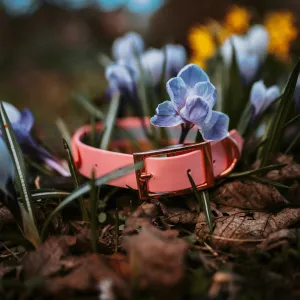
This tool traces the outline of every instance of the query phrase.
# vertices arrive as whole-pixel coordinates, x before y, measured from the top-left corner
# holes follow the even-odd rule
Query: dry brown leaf
[[[287,202],[285,198],[280,194],[276,188],[269,185],[263,184],[249,180],[235,180],[223,184],[213,191],[211,197],[211,201],[224,205],[232,207],[244,208],[249,209],[261,209],[274,206],[274,204],[285,203]]]
[[[186,252],[188,248],[187,243],[176,237],[177,233],[171,230],[161,231],[153,226],[149,225],[141,228],[139,234],[125,237],[123,243],[125,248],[128,253],[131,275],[133,279],[142,290],[150,290],[154,292],[156,297],[155,299],[166,299],[166,297],[173,299],[181,299],[183,290],[185,267],[184,261]]]
[[[212,235],[209,235],[209,229],[206,222],[204,213],[200,213],[198,219],[195,229],[195,233],[202,241],[209,237],[211,246],[217,248],[231,248],[237,250],[245,247],[249,247],[260,243],[264,240],[271,234],[280,230],[288,228],[298,222],[300,217],[300,209],[290,208],[286,208],[275,214],[264,212],[246,212],[242,210],[236,210],[227,216],[220,217],[215,219],[215,227]]]
[[[126,220],[126,226],[123,232],[123,235],[131,234],[132,233],[136,233],[139,228],[146,225],[151,224],[152,220],[153,219],[157,216],[158,212],[158,207],[156,204],[147,202],[143,202],[134,212],[132,212]]]
[[[62,266],[62,258],[70,253],[70,248],[76,244],[77,238],[73,236],[62,236],[60,237],[51,237],[39,248],[36,251],[27,253],[27,255],[23,258],[22,263],[24,270],[24,277],[27,279],[31,277],[38,276],[49,276],[54,274],[61,270]]]
[[[128,289],[128,285],[111,269],[110,269],[102,255],[92,254],[91,255],[78,257],[76,258],[77,264],[76,268],[68,274],[47,279],[46,284],[47,289],[52,295],[59,296],[62,300],[67,295],[69,296],[81,292],[79,293],[86,292],[84,293],[99,291],[101,288],[101,284],[109,283],[109,284],[113,291],[113,293],[128,299],[130,298],[130,292]]]
[[[281,182],[295,180],[299,180],[300,178],[300,164],[294,164],[296,163],[292,164],[289,164],[279,170],[273,170],[269,172],[268,173],[266,177],[271,180],[278,182]]]

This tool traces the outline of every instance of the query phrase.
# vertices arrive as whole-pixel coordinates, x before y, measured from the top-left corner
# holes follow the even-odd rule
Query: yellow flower
[[[192,57],[191,55],[190,62],[191,63],[196,64],[202,68],[204,71],[206,68],[206,60],[201,57],[200,57],[193,55]]]
[[[196,64],[196,60],[200,66],[205,66],[205,62],[206,60],[214,55],[216,51],[216,46],[213,35],[212,34],[208,26],[201,25],[191,29],[188,35],[188,40],[193,53],[193,55],[192,62],[193,60]]]
[[[241,34],[246,32],[249,27],[251,16],[248,11],[244,8],[236,6],[233,6],[230,10],[225,18],[224,25],[227,30],[233,34]]]
[[[288,12],[273,12],[266,16],[264,24],[266,28],[269,33],[270,38],[269,43],[269,52],[279,58],[283,60],[288,60],[289,58],[290,48],[293,41],[297,38],[298,32],[295,26],[295,19],[292,13]]]

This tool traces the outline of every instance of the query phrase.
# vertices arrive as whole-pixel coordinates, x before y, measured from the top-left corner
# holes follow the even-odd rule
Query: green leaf
[[[37,190],[31,191],[31,194],[32,200],[36,200],[52,198],[63,198],[71,194],[68,192],[57,190],[44,190],[40,189],[42,190]]]
[[[27,176],[25,163],[21,148],[18,143],[10,122],[4,107],[3,103],[1,101],[0,109],[2,133],[12,157],[16,171],[16,180],[21,197],[27,213],[22,215],[27,217],[22,223],[31,230],[32,229],[31,233],[27,231],[27,234],[31,234],[28,238],[34,237],[34,244],[36,245],[40,243],[40,239],[38,233],[35,223],[35,219],[33,213],[31,196],[27,180]],[[25,224],[24,222],[29,219],[30,224]]]
[[[205,215],[207,224],[208,224],[211,233],[213,230],[213,225],[211,209],[210,205],[209,194],[207,190],[198,191],[195,183],[190,173],[190,170],[188,170],[187,173],[189,180],[193,189],[194,194],[201,208]]]
[[[89,114],[94,116],[96,118],[101,120],[105,119],[105,116],[101,110],[83,96],[79,94],[75,93],[72,94],[72,95],[75,99]]]
[[[287,122],[284,126],[284,128],[285,128],[296,121],[300,118],[300,114],[297,115]]]
[[[236,128],[238,124],[240,116],[242,113],[246,104],[247,98],[245,101],[244,92],[245,88],[243,87],[241,78],[238,66],[235,47],[232,44],[232,60],[229,72],[225,78],[227,77],[229,81],[226,87],[225,97],[223,107],[223,112],[230,117],[230,128]]]
[[[110,57],[103,53],[99,53],[97,59],[99,63],[104,69],[108,66],[113,63],[112,59]]]
[[[44,236],[44,233],[52,218],[60,211],[70,203],[73,201],[91,191],[91,186],[90,182],[87,182],[79,187],[71,194],[60,203],[52,212],[48,217],[44,224],[42,232],[42,236]],[[125,175],[135,170],[139,169],[143,166],[143,162],[133,165],[125,166],[96,179],[95,182],[95,186],[100,186]]]
[[[61,134],[61,135],[66,141],[70,146],[71,144],[71,135],[69,129],[68,130],[67,126],[63,120],[64,119],[58,118],[57,117],[56,124],[56,125]],[[71,147],[70,148],[71,150]]]
[[[300,61],[299,59],[291,75],[287,84],[281,100],[277,109],[270,121],[270,126],[268,127],[268,131],[266,137],[268,139],[262,150],[261,155],[261,166],[265,166],[268,162],[272,154],[276,153],[278,151],[284,127],[292,110],[294,103],[293,97],[298,77],[300,70]]]
[[[23,224],[24,235],[28,241],[30,241],[35,248],[38,248],[41,243],[41,242],[37,228],[33,220],[30,216],[25,208],[21,205],[21,209]]]
[[[245,131],[246,132],[251,118],[252,106],[251,102],[249,100],[244,110],[238,123],[237,128],[238,132],[243,136],[245,135]]]
[[[263,173],[269,171],[278,169],[282,168],[288,164],[277,164],[275,165],[271,165],[264,167],[253,170],[246,171],[237,173],[232,173],[226,178],[237,178],[245,176],[254,175],[254,174]]]
[[[297,142],[299,141],[300,137],[300,133],[299,131],[292,141],[285,151],[285,152],[283,153],[288,154]]]
[[[100,146],[101,149],[107,150],[109,146],[112,134],[116,119],[118,110],[120,103],[120,93],[118,92],[114,92],[106,119],[104,132],[102,138]]]
[[[74,188],[78,188],[79,186],[77,175],[77,171],[75,165],[71,151],[67,142],[63,139],[64,148],[67,154],[67,158],[68,164],[72,179]],[[82,215],[82,219],[85,221],[89,221],[88,213],[84,204],[84,199],[81,197],[79,197],[79,202],[81,210]]]
[[[91,242],[92,248],[94,253],[97,253],[97,235],[98,237],[97,230],[97,193],[95,183],[95,171],[93,168],[90,184],[91,184],[90,197],[90,205],[91,225]]]
[[[264,178],[260,178],[255,176],[248,176],[248,177],[250,180],[258,182],[264,184],[268,184],[277,188],[288,189],[290,189],[290,187],[280,183]]]

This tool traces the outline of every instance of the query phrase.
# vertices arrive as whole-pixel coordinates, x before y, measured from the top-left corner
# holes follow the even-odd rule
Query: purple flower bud
[[[196,125],[199,129],[202,135],[205,140],[218,140],[226,137],[228,130],[229,120],[228,116],[222,113],[214,111],[212,109],[217,99],[217,93],[215,87],[211,84],[208,76],[200,67],[194,64],[186,65],[178,74],[177,77],[171,79],[167,82],[166,87],[171,101],[166,101],[160,104],[159,105],[156,110],[156,115],[151,118],[152,125],[162,127],[169,127],[176,126],[180,124],[185,124],[190,127]]]
[[[176,75],[185,64],[187,59],[186,52],[183,46],[177,45],[167,44],[165,51],[162,49],[150,49],[144,53],[141,57],[141,62],[143,69],[151,75],[151,83],[155,86],[160,83],[163,74],[162,74],[164,67],[165,62],[166,64],[166,76],[165,81],[172,77]]]
[[[130,99],[134,98],[136,97],[137,89],[136,91],[138,73],[135,69],[128,65],[126,65],[124,61],[117,61],[119,62],[113,63],[106,68],[105,72],[105,76],[108,82],[109,86],[110,94],[117,89],[121,94],[121,95]]]
[[[267,88],[262,80],[255,82],[252,87],[250,95],[250,101],[254,108],[254,115],[255,117],[262,114],[273,102],[274,100],[280,96],[280,91],[278,87],[274,85],[269,88]]]
[[[141,54],[144,50],[144,42],[141,36],[138,34],[134,32],[130,32],[125,35],[116,39],[113,44],[112,47],[112,51],[114,59],[117,60],[126,59],[134,57],[136,53],[136,55]]]
[[[62,175],[65,176],[70,176],[69,172],[64,169],[59,163],[58,159],[57,159],[45,149],[39,145],[31,135],[30,133],[34,123],[34,118],[32,112],[27,109],[24,109],[20,112],[12,105],[6,102],[3,102],[4,108],[7,114],[10,121],[18,142],[25,154],[26,154],[32,157],[37,157],[49,165],[48,162],[51,161],[51,167]]]

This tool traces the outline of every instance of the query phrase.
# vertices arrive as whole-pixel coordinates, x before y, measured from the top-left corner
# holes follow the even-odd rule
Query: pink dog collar
[[[135,162],[144,161],[144,168],[107,183],[111,185],[124,188],[130,188],[138,190],[141,199],[146,199],[150,197],[156,197],[183,194],[187,193],[191,191],[191,184],[186,173],[189,169],[192,176],[198,189],[208,188],[214,185],[214,180],[225,176],[229,174],[235,166],[242,150],[243,142],[242,138],[236,130],[230,131],[225,139],[218,141],[186,144],[157,150],[129,154],[103,150],[92,147],[82,142],[82,138],[90,132],[90,126],[85,126],[78,129],[74,135],[72,141],[73,156],[76,165],[80,173],[85,176],[90,178],[93,169],[97,178],[110,172]],[[135,134],[136,141],[142,143],[147,141],[144,136],[138,136],[141,132],[141,122],[139,118],[131,117],[117,120],[117,127],[132,132],[139,130]],[[112,146],[128,146],[129,142],[123,139],[115,139],[111,142]],[[98,123],[97,130],[103,128],[103,123]],[[191,134],[195,134],[197,130],[191,130]],[[172,128],[168,128],[169,132],[172,132]],[[149,118],[145,122],[149,124]],[[179,136],[177,127],[177,132],[176,136]]]

